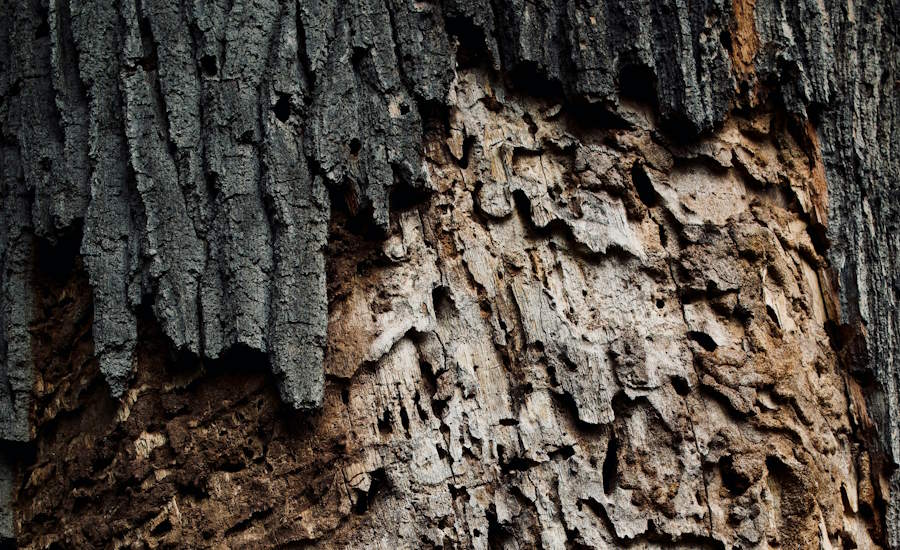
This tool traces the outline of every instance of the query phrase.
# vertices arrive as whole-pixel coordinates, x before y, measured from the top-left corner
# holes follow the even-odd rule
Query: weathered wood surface
[[[899,480],[889,465],[900,455],[900,283],[897,4],[889,2],[560,1],[220,2],[38,2],[0,2],[0,153],[2,160],[0,359],[0,437],[37,448],[18,485],[19,527],[29,544],[111,538],[196,536],[208,518],[219,518],[206,544],[279,542],[273,524],[283,521],[323,544],[375,542],[379,536],[477,546],[492,536],[517,544],[617,546],[633,538],[647,546],[672,542],[751,546],[786,541],[900,545]],[[257,497],[271,501],[312,480],[286,471],[273,476],[272,441],[289,450],[284,464],[339,470],[346,481],[310,520],[275,504],[265,514],[226,499],[233,476],[212,472],[189,514],[178,481],[161,481],[170,531],[128,517],[105,533],[85,531],[87,523],[56,534],[35,524],[45,491],[75,482],[67,469],[44,470],[76,427],[51,435],[63,411],[90,419],[104,399],[75,390],[102,373],[120,411],[86,431],[83,441],[106,438],[114,464],[144,465],[138,487],[206,455],[188,445],[175,424],[202,414],[196,404],[129,424],[129,407],[141,401],[143,379],[152,394],[194,395],[161,382],[168,363],[214,371],[237,359],[267,364],[289,408],[267,426],[316,418],[306,431],[268,436],[265,451],[241,470],[251,479],[273,478]],[[69,338],[55,334],[50,279],[73,280],[72,265],[85,267],[90,330]],[[57,355],[85,337],[91,348],[79,366]],[[78,474],[97,484],[113,466],[101,464]],[[325,442],[342,436],[346,447],[323,458]],[[79,252],[71,265],[51,259],[73,245]],[[89,497],[102,506],[123,480]],[[148,362],[144,336],[166,360]],[[208,446],[210,457],[234,448],[227,442]],[[369,502],[371,484],[390,488]],[[868,442],[876,436],[889,463]],[[46,474],[46,490],[29,478]]]

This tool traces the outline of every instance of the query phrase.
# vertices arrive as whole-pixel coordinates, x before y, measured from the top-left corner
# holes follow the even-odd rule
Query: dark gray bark
[[[284,400],[296,409],[322,405],[328,305],[324,254],[333,199],[386,235],[395,190],[425,189],[425,132],[446,112],[456,64],[484,66],[523,95],[554,96],[589,120],[615,116],[622,96],[652,100],[661,118],[660,132],[685,144],[719,130],[729,114],[771,104],[807,123],[824,165],[821,199],[807,209],[819,252],[828,256],[839,301],[833,336],[853,369],[872,378],[866,397],[882,447],[894,463],[900,456],[900,199],[900,48],[897,43],[900,7],[896,2],[665,0],[556,1],[488,0],[222,1],[123,0],[119,2],[8,0],[0,2],[0,296],[0,438],[27,442],[35,434],[29,419],[35,377],[28,326],[33,318],[35,247],[77,235],[94,300],[93,338],[99,365],[114,396],[122,396],[134,377],[141,308],[150,308],[171,345],[188,356],[216,359],[237,348],[266,353]],[[887,516],[888,546],[900,548],[900,473],[893,474]]]

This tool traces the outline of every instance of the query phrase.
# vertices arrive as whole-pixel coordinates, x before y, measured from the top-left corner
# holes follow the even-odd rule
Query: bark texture
[[[663,1],[227,1],[0,1],[1,175],[0,437],[9,442],[0,481],[10,487],[0,526],[24,546],[325,546],[852,547],[899,546],[900,354],[898,19],[897,2]]]

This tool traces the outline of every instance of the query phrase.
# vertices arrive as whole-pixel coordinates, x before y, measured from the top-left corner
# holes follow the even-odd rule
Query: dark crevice
[[[630,173],[632,182],[642,203],[650,209],[658,205],[658,196],[644,167],[641,163],[637,162],[632,165]]]
[[[416,407],[417,414],[419,418],[422,423],[427,425],[428,419],[429,418],[426,410],[422,404],[422,399],[418,391],[416,391],[414,396],[414,400]]]
[[[751,480],[742,472],[735,469],[733,458],[729,454],[721,458],[718,463],[723,485],[733,494],[738,496],[744,494],[751,484]]]
[[[160,536],[172,530],[172,525],[169,519],[167,518],[151,529],[150,533],[155,536]]]
[[[676,393],[681,396],[686,396],[690,391],[690,386],[687,380],[683,377],[678,375],[673,375],[670,379],[672,385]]]
[[[659,113],[659,103],[657,97],[656,86],[657,88],[656,76],[650,68],[642,64],[626,64],[620,68],[618,75],[618,81],[619,95],[625,98],[637,101],[652,106],[655,111]]]
[[[458,162],[459,166],[464,169],[467,169],[469,165],[472,150],[475,140],[474,136],[466,136],[463,141],[462,149],[463,149],[461,158]]]
[[[503,445],[498,445],[498,462],[499,460],[501,470],[506,474],[510,474],[514,472],[519,472],[527,470],[538,465],[538,462],[529,458],[517,455],[506,457]]]
[[[775,326],[780,327],[782,326],[778,318],[777,313],[772,306],[766,305],[765,309],[768,316]]]
[[[570,445],[564,445],[548,453],[550,458],[553,460],[561,460],[565,461],[575,455],[575,450],[574,446]]]
[[[530,97],[548,99],[564,98],[565,96],[562,84],[556,79],[547,76],[543,70],[535,63],[530,61],[519,62],[511,71],[507,71],[506,75],[512,90],[527,90]]]
[[[807,227],[807,232],[810,239],[817,254],[824,257],[826,256],[831,246],[831,243],[828,237],[827,227],[823,224],[810,221]]]
[[[454,501],[460,497],[468,496],[468,491],[466,487],[461,485],[448,484],[448,490],[451,495],[451,497]]]
[[[302,5],[298,0],[295,10],[295,17],[297,48],[297,56],[304,75],[311,89],[315,88],[315,71],[312,70],[310,60],[307,49],[307,44],[306,29],[301,16],[301,11]],[[307,94],[307,100],[312,100],[312,94]]]
[[[260,372],[264,373],[270,371],[269,358],[267,354],[240,343],[238,343],[229,347],[220,359],[208,362],[208,366],[213,369],[224,372]]]
[[[40,238],[36,240],[34,269],[36,275],[41,275],[49,277],[59,282],[66,280],[72,275],[80,258],[80,249],[83,231],[80,220],[57,236],[55,242]]]
[[[384,409],[382,416],[378,419],[377,423],[377,427],[380,434],[389,434],[393,432],[393,416],[392,412],[388,409]]]
[[[435,418],[441,418],[447,409],[447,399],[439,399],[436,397],[437,389],[437,378],[431,365],[428,361],[419,361],[419,369],[422,374],[422,382],[430,397],[431,405],[431,411]]]
[[[276,102],[272,107],[272,110],[278,120],[285,123],[290,118],[291,112],[291,104],[289,94],[277,93],[278,98]]]
[[[478,67],[487,67],[488,56],[483,55],[487,50],[484,32],[468,18],[462,17],[447,17],[445,21],[445,27],[448,34],[457,39],[456,58],[457,70],[461,70]]]
[[[150,20],[146,17],[141,17],[139,21],[139,27],[140,35],[142,40],[144,56],[136,62],[147,72],[156,71],[158,67],[158,59],[156,43],[154,37]],[[156,83],[157,88],[160,86]]]
[[[437,378],[431,363],[425,360],[420,360],[419,364],[422,377],[423,386],[430,397],[434,397],[437,387]]]
[[[604,493],[608,495],[612,494],[616,487],[618,482],[618,454],[619,446],[617,437],[611,434],[607,444],[607,448],[602,467],[602,476]]]
[[[411,436],[409,431],[410,425],[409,417],[405,407],[401,405],[400,410],[400,415],[401,425],[403,428],[407,437]]]
[[[358,515],[363,515],[369,510],[377,495],[384,491],[387,486],[387,478],[385,470],[382,467],[369,473],[370,483],[369,487],[367,491],[356,490],[356,501],[354,505],[354,513]]]
[[[361,206],[357,197],[360,190],[353,182],[346,180],[341,184],[327,186],[331,208],[332,226],[336,218],[341,219],[340,223],[344,229],[368,243],[379,242],[384,236],[384,230],[375,224],[370,207]],[[317,174],[319,170],[315,162],[310,165],[312,174]]]
[[[433,302],[435,316],[439,319],[447,318],[452,316],[456,310],[456,306],[450,292],[449,288],[445,286],[437,286],[432,291],[432,304]]]
[[[200,58],[200,63],[201,71],[204,75],[208,77],[213,77],[217,75],[218,69],[218,65],[216,57],[213,55],[205,55]]]
[[[34,35],[36,39],[47,38],[50,34],[48,7],[41,5],[37,7],[37,13],[39,22],[35,29],[35,33]]]
[[[351,155],[355,156],[359,154],[361,150],[362,146],[361,140],[358,138],[352,138],[348,143],[348,149]]]
[[[408,211],[420,205],[426,204],[431,194],[428,190],[416,188],[406,184],[400,184],[391,189],[389,198],[390,212],[393,214]]]
[[[514,541],[513,531],[507,527],[500,524],[493,506],[486,513],[486,518],[488,521],[488,548],[493,550],[506,548],[508,544]]]
[[[254,522],[263,520],[273,513],[273,508],[266,508],[266,509],[255,511],[250,514],[250,516],[225,530],[224,534],[226,537],[243,531],[251,527]]]
[[[712,337],[705,333],[700,331],[689,331],[686,336],[691,340],[697,343],[705,350],[709,352],[715,351],[718,346],[712,338]]]

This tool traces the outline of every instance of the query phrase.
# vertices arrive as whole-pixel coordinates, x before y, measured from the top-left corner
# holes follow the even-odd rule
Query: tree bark
[[[664,0],[221,1],[167,0],[0,0],[0,379],[0,536],[25,548],[94,547],[861,548],[900,547],[900,227],[899,5],[893,1]]]

